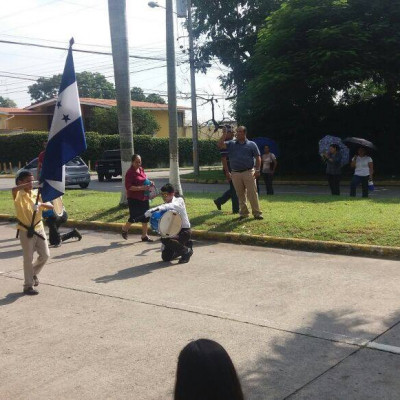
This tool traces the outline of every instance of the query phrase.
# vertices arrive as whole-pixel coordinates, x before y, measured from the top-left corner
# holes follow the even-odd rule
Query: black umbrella
[[[371,142],[362,138],[353,137],[349,137],[343,140],[343,142],[347,145],[351,146],[352,147],[364,147],[372,150],[376,150],[377,149],[375,145]]]

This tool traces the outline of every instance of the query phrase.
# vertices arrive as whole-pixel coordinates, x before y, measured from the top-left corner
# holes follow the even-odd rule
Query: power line
[[[32,43],[3,40],[0,40],[0,43],[19,45],[34,47],[44,48],[51,49],[67,51],[68,49],[69,48],[54,46],[44,45]],[[156,57],[143,56],[133,55],[129,55],[130,58],[140,59],[145,60],[166,61],[166,58]],[[75,52],[92,54],[103,55],[112,55],[112,53],[110,52],[103,52],[87,50],[75,49],[72,50]]]

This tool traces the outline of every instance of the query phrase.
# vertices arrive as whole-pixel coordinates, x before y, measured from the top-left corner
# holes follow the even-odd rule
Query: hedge
[[[26,133],[15,135],[4,135],[0,136],[0,163],[12,163],[16,166],[20,162],[23,164],[33,159],[38,156],[42,149],[42,144],[47,141],[48,136],[48,132],[26,132]],[[146,168],[163,167],[169,166],[169,142],[168,138],[155,138],[143,135],[134,135],[134,150],[142,156],[143,163]],[[86,132],[86,137],[88,148],[81,156],[86,162],[91,161],[92,165],[97,160],[101,158],[104,150],[119,149],[119,135],[101,135],[96,132]],[[199,140],[199,161],[200,165],[212,165],[220,163],[220,155],[215,140]],[[191,138],[179,138],[179,158],[181,166],[188,166],[193,165],[192,154],[193,142]]]

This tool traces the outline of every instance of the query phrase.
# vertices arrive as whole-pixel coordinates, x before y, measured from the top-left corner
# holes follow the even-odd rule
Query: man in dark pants
[[[193,253],[191,235],[191,225],[187,213],[185,203],[182,197],[176,197],[174,194],[175,191],[173,186],[168,183],[161,188],[161,195],[164,201],[164,204],[148,210],[143,216],[147,218],[151,217],[152,213],[156,211],[165,211],[172,210],[178,213],[182,219],[182,226],[180,232],[175,237],[162,237],[161,241],[162,243],[162,261],[171,261],[176,258],[180,257],[179,264],[188,263]],[[141,217],[135,220],[138,221],[142,219]]]
[[[226,176],[230,186],[231,187],[218,198],[214,200],[214,202],[218,210],[221,210],[221,206],[226,203],[230,198],[232,202],[232,213],[235,214],[239,213],[239,203],[237,195],[230,176],[231,170],[227,149],[220,150],[221,157],[224,173]],[[231,140],[235,137],[232,128],[228,124],[223,127],[223,134],[226,134],[227,140]]]

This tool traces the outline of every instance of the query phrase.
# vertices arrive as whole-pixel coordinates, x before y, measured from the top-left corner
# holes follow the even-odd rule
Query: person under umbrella
[[[358,148],[357,153],[353,158],[351,162],[351,167],[355,169],[354,175],[353,175],[350,187],[350,196],[355,198],[356,194],[356,190],[357,186],[361,183],[362,187],[362,197],[367,198],[368,196],[368,181],[373,179],[373,172],[374,174],[373,165],[373,161],[371,157],[367,154],[367,149],[362,146]]]
[[[328,181],[332,195],[340,195],[340,184],[341,172],[342,156],[340,152],[339,144],[330,144],[328,152],[323,153],[321,154],[322,158],[326,161],[326,172]]]

